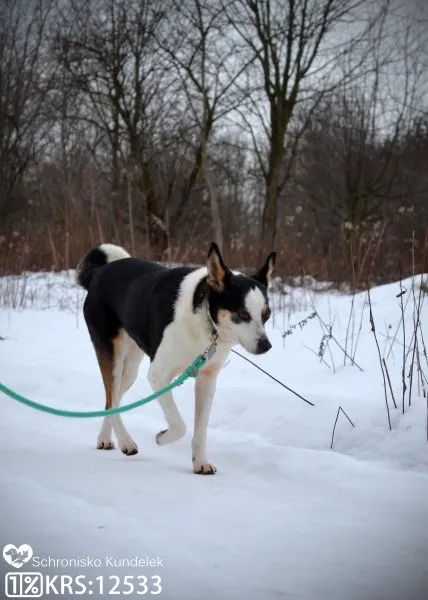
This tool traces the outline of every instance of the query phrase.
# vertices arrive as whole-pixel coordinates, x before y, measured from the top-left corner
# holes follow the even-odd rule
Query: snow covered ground
[[[172,446],[156,447],[155,435],[165,424],[155,402],[123,416],[141,451],[134,457],[94,449],[100,420],[70,420],[39,413],[1,396],[0,549],[7,544],[30,544],[36,556],[68,559],[87,556],[101,560],[102,567],[52,567],[42,572],[88,576],[160,575],[163,589],[158,597],[170,600],[217,599],[274,600],[426,600],[428,596],[428,476],[427,408],[415,375],[411,407],[401,411],[402,328],[400,324],[399,283],[373,289],[371,296],[381,353],[386,359],[398,408],[391,410],[392,433],[389,429],[377,349],[370,328],[366,294],[355,295],[353,319],[348,327],[353,297],[334,292],[287,288],[287,295],[275,297],[274,318],[268,328],[274,348],[265,356],[252,359],[316,405],[311,407],[233,353],[220,376],[208,437],[209,459],[219,468],[216,477],[195,476],[191,470],[190,443],[193,419],[193,382],[187,382],[174,394],[190,429],[185,438]],[[30,276],[24,283],[0,281],[0,352],[0,381],[30,398],[63,408],[85,410],[103,408],[102,382],[81,312],[82,293],[72,287],[71,274]],[[352,366],[332,339],[325,338],[317,316],[283,339],[282,333],[315,311],[333,330],[333,335],[344,348],[348,329],[348,350],[360,367]],[[145,568],[111,566],[108,559],[160,557],[162,565]],[[138,381],[123,400],[129,403],[151,393],[145,375],[149,364],[143,361]],[[413,331],[413,300],[409,280],[404,298],[407,347]],[[332,430],[340,405],[355,425],[355,429],[341,412],[335,431],[334,450],[330,449]],[[422,330],[428,339],[426,300],[421,313]],[[94,588],[81,597],[106,597]],[[40,572],[31,562],[22,568]],[[321,344],[324,348],[323,361],[317,356]],[[14,570],[3,562],[0,572]]]

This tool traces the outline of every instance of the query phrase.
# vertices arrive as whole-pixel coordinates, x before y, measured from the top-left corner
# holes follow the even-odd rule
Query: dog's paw
[[[97,449],[111,450],[115,448],[114,442],[109,438],[98,438],[97,443]]]
[[[164,434],[165,434],[169,431],[167,430],[163,430],[157,433],[155,438],[156,442],[158,445],[162,445],[166,443],[166,442],[161,439],[164,438]]]
[[[159,432],[156,436],[156,442],[159,446],[164,445],[170,444],[176,441],[184,436],[186,432],[186,428],[184,424],[173,427]]]
[[[123,454],[127,455],[128,456],[136,455],[138,452],[138,446],[133,442],[130,442],[126,443],[120,443],[120,448]]]
[[[217,470],[215,466],[209,463],[205,462],[201,462],[194,459],[193,460],[193,470],[195,474],[209,475],[213,475],[215,474]]]

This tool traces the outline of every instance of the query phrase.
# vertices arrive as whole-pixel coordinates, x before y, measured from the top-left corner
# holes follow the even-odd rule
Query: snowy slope
[[[352,298],[332,292],[319,293],[289,288],[287,296],[275,298],[276,311],[269,331],[274,348],[265,356],[252,359],[316,405],[309,406],[237,356],[232,354],[219,379],[208,439],[209,458],[219,468],[216,477],[199,477],[191,472],[190,442],[193,417],[192,382],[179,387],[175,396],[190,429],[185,438],[172,446],[156,447],[154,436],[165,425],[156,402],[123,416],[129,430],[141,449],[134,458],[94,449],[100,421],[63,419],[38,413],[2,395],[0,487],[2,512],[0,545],[29,543],[37,555],[56,557],[161,557],[164,566],[143,570],[105,566],[99,569],[62,569],[67,573],[161,575],[163,590],[159,597],[173,600],[206,598],[320,600],[425,600],[428,596],[428,446],[426,439],[426,402],[415,382],[411,408],[390,412],[393,430],[389,432],[377,350],[370,329],[365,294],[355,296],[354,344],[362,320],[355,360],[363,370],[344,364],[344,356],[331,339],[322,363],[317,355],[323,333],[316,317],[284,339],[281,334],[316,309],[344,346]],[[31,398],[59,407],[86,410],[103,408],[103,389],[96,362],[80,310],[82,295],[72,287],[70,276],[49,276],[49,287],[41,275],[37,280],[38,290],[21,310],[1,309],[0,323],[0,381]],[[397,284],[372,290],[372,302],[382,351],[386,356],[395,396],[401,402],[402,337]],[[129,403],[151,393],[145,375],[149,363],[143,361],[138,381],[124,399]],[[411,293],[406,295],[405,318],[409,345],[413,314]],[[334,450],[330,450],[332,430],[339,405],[346,411],[356,428],[341,414],[335,430]],[[428,309],[424,305],[421,320],[423,332],[428,316]]]

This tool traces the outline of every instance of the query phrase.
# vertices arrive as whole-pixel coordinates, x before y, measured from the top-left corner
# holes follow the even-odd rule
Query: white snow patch
[[[92,576],[161,574],[163,590],[159,597],[172,600],[213,599],[368,600],[425,600],[428,596],[428,479],[427,406],[415,378],[412,405],[401,412],[401,363],[402,353],[398,283],[373,289],[372,302],[382,354],[386,356],[398,409],[391,410],[392,432],[388,429],[380,368],[364,294],[355,295],[354,347],[363,314],[355,360],[363,370],[345,363],[343,354],[330,339],[324,358],[330,368],[316,356],[324,333],[316,317],[283,339],[281,334],[313,311],[313,305],[344,347],[352,297],[326,291],[314,297],[311,290],[293,290],[293,297],[278,301],[268,332],[274,349],[264,356],[250,358],[315,404],[312,408],[234,354],[220,374],[208,438],[208,456],[220,470],[215,477],[194,476],[191,469],[190,432],[176,444],[158,448],[153,437],[165,425],[156,402],[123,416],[128,429],[140,447],[140,454],[129,458],[117,451],[98,451],[94,448],[101,420],[67,420],[33,411],[2,395],[0,488],[2,516],[0,530],[3,543],[31,544],[36,555],[56,557],[161,557],[165,566],[152,569],[123,569],[107,567],[86,571]],[[84,294],[73,285],[72,273],[27,276],[26,287],[34,293],[18,295],[17,310],[1,309],[0,321],[0,382],[31,398],[58,407],[80,410],[101,409],[104,401],[101,378],[81,312]],[[189,381],[174,393],[188,426],[193,424],[193,385]],[[126,403],[150,394],[145,358],[136,384],[125,396]],[[407,281],[406,318],[409,345],[412,328],[411,282]],[[334,450],[330,450],[332,430],[339,405],[346,411],[356,428],[341,414],[335,430]],[[427,309],[424,304],[421,317],[422,329],[426,334]],[[6,290],[5,279],[0,280],[0,294]],[[82,573],[82,569],[67,569],[68,574]]]

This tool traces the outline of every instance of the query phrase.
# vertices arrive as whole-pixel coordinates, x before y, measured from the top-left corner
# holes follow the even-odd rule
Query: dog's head
[[[272,347],[265,330],[265,324],[270,315],[267,292],[267,288],[270,282],[275,263],[276,252],[269,254],[265,263],[257,272],[250,276],[233,272],[225,265],[218,246],[212,242],[207,260],[209,295],[209,309],[211,317],[221,337],[232,344],[240,344],[248,351],[254,354],[261,354],[266,352]]]

